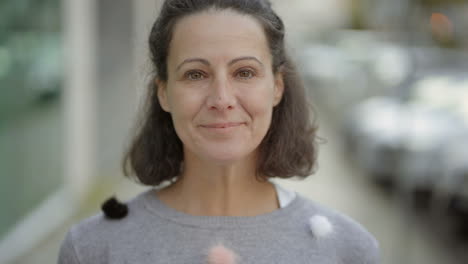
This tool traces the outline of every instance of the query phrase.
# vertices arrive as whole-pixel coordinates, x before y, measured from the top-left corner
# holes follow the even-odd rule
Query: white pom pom
[[[313,234],[317,237],[324,237],[333,232],[333,227],[329,220],[325,217],[320,215],[313,215],[309,220],[309,222],[310,228]]]

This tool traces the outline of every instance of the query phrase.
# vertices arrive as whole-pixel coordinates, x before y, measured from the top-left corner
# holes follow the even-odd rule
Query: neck
[[[170,186],[158,192],[159,199],[169,206],[175,209],[191,215],[222,216],[254,216],[270,212],[279,208],[276,192],[273,184],[268,181],[258,181],[255,175],[256,168],[252,158],[230,164],[225,164],[221,165],[203,161],[186,159],[184,166],[184,171],[177,181]]]

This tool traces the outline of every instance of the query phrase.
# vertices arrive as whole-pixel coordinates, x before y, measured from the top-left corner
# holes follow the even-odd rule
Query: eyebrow
[[[188,58],[190,59],[185,59],[182,63],[177,66],[176,70],[178,71],[184,64],[194,62],[199,62],[207,66],[211,65],[210,64],[206,59],[198,58]]]
[[[260,60],[255,57],[251,56],[246,56],[242,57],[236,58],[232,60],[228,63],[228,65],[232,65],[240,61],[245,60],[251,60],[255,61],[263,67],[265,66],[263,64]]]
[[[177,71],[185,64],[195,62],[199,62],[207,66],[210,66],[210,64],[208,60],[200,58],[188,58],[190,59],[185,59],[183,62],[178,65],[176,69]],[[264,67],[264,65],[260,60],[255,57],[251,56],[244,56],[242,57],[236,58],[230,61],[228,64],[230,66],[240,61],[245,60],[251,60],[255,61],[263,67]]]

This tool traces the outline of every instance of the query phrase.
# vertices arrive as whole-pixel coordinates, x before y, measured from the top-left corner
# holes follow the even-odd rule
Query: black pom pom
[[[106,217],[110,219],[121,219],[125,217],[128,213],[128,209],[127,205],[119,202],[115,197],[112,197],[103,203],[101,207]]]

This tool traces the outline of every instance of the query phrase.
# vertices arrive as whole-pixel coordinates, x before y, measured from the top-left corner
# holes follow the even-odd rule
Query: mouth
[[[243,122],[231,122],[227,123],[213,123],[201,125],[201,127],[208,128],[219,129],[235,127],[240,126],[244,124]]]

